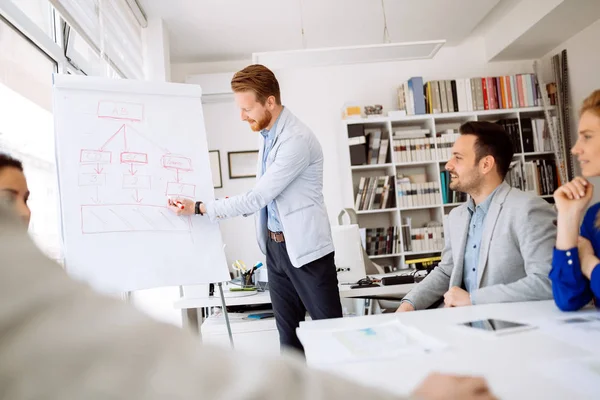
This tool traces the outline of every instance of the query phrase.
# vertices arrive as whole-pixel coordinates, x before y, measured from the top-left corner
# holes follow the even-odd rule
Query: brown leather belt
[[[269,238],[274,241],[278,243],[280,243],[285,242],[285,238],[283,232],[273,232],[269,230],[268,229]]]

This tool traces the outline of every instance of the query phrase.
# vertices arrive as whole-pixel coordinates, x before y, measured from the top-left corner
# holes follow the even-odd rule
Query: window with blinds
[[[143,79],[143,53],[142,28],[126,2],[117,0],[49,0],[69,25],[95,50],[103,56],[114,69],[122,76],[133,79]],[[76,47],[70,45],[67,49],[67,57],[70,57],[69,52],[76,57]]]

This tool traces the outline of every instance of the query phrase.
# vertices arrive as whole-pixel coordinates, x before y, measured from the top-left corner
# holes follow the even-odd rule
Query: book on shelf
[[[511,186],[523,190],[525,189],[525,177],[524,179],[525,172],[521,161],[512,161],[509,166],[509,170],[504,180]]]
[[[513,153],[522,153],[523,149],[521,145],[521,135],[519,129],[519,120],[516,118],[509,118],[505,119],[502,119],[495,122],[502,126],[510,138],[513,146]],[[525,139],[523,137],[523,143],[525,143]]]
[[[523,139],[523,149],[525,153],[538,152],[549,152],[553,151],[553,147],[549,129],[546,120],[542,118],[521,118],[521,127]],[[552,118],[556,120],[556,117]]]
[[[411,233],[410,218],[409,221],[403,224],[402,224],[401,228],[402,242],[404,252],[410,252],[412,251],[411,238]]]
[[[444,234],[442,224],[434,222],[430,224],[434,226],[429,226],[417,228],[412,228],[412,217],[404,217],[402,220],[401,231],[403,248],[404,252],[424,252],[426,251],[437,252],[442,250],[444,246]]]
[[[426,82],[423,86],[421,91],[417,90],[417,86],[423,79],[418,77],[402,83],[398,89],[398,107],[409,115],[480,111],[484,110],[507,109],[533,107],[541,105],[541,94],[535,74],[528,73],[523,74],[489,77],[462,78],[449,80],[434,80]]]
[[[405,110],[407,115],[421,115],[426,113],[425,104],[425,94],[422,89],[423,87],[423,77],[413,77],[402,83],[398,89],[398,102],[399,110]]]
[[[351,165],[363,165],[367,163],[367,141],[365,133],[364,125],[360,124],[356,124],[354,125],[348,125],[348,138],[350,155]]]
[[[374,210],[392,208],[394,203],[393,201],[394,185],[394,176],[379,176],[373,177],[361,176],[356,192],[355,203],[355,210]]]
[[[393,136],[393,150],[396,163],[404,163],[426,161],[433,161],[435,146],[433,138],[427,136],[431,130],[418,127],[407,127],[395,129]]]
[[[397,163],[425,162],[434,160],[435,145],[433,138],[424,138],[422,139],[412,139],[394,140],[393,144],[394,146],[394,155]]]
[[[367,228],[361,228],[361,240],[363,240],[363,247],[369,256],[388,255],[396,254],[400,252],[400,241],[401,237],[399,228],[395,226],[391,227]]]
[[[422,257],[414,259],[410,259],[406,260],[404,264],[408,267],[417,270],[423,270],[432,269],[434,265],[438,265],[441,260],[441,256],[434,256],[430,257]]]
[[[452,190],[449,186],[450,182],[450,173],[447,171],[441,171],[440,174],[441,188],[442,198],[443,204],[451,204],[465,202],[467,199],[467,194],[465,193]]]
[[[419,207],[422,206],[436,205],[440,204],[440,188],[438,182],[413,183],[407,182],[405,178],[399,178],[396,185],[397,193],[397,203],[398,207],[403,208]]]
[[[430,251],[435,252],[443,250],[444,244],[443,226],[435,226],[433,227],[411,228],[411,247],[413,252],[419,252]]]
[[[348,138],[350,150],[351,166],[364,165],[373,165],[386,163],[389,146],[389,139],[383,137],[382,130],[377,128],[369,129],[365,129],[364,124],[354,124],[348,126]]]
[[[532,192],[540,196],[549,196],[553,194],[556,189],[560,186],[560,181],[557,166],[555,160],[551,159],[538,159],[524,162],[516,161],[511,164],[512,166],[507,175],[506,180],[510,185],[524,191]]]
[[[442,161],[446,161],[450,159],[452,155],[452,147],[460,135],[461,134],[451,129],[449,129],[443,132],[439,132],[436,134],[437,150],[437,160]]]

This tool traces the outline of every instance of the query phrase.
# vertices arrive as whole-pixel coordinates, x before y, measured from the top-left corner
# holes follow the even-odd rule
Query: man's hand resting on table
[[[404,312],[415,311],[415,309],[409,302],[405,301],[404,303],[403,301],[396,311],[397,312]]]
[[[426,378],[413,393],[410,399],[413,400],[496,400],[497,398],[491,393],[486,381],[482,378],[478,377],[468,377],[433,373]]]

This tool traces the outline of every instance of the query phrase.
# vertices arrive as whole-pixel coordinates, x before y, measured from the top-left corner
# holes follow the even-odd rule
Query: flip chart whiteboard
[[[219,225],[210,222],[206,216],[176,217],[166,206],[168,197],[184,197],[206,201],[214,198],[213,186],[201,99],[201,88],[196,85],[148,82],[63,75],[54,75],[54,114],[63,244],[67,271],[74,277],[85,281],[100,290],[109,292],[128,291],[162,286],[203,284],[230,280]]]

